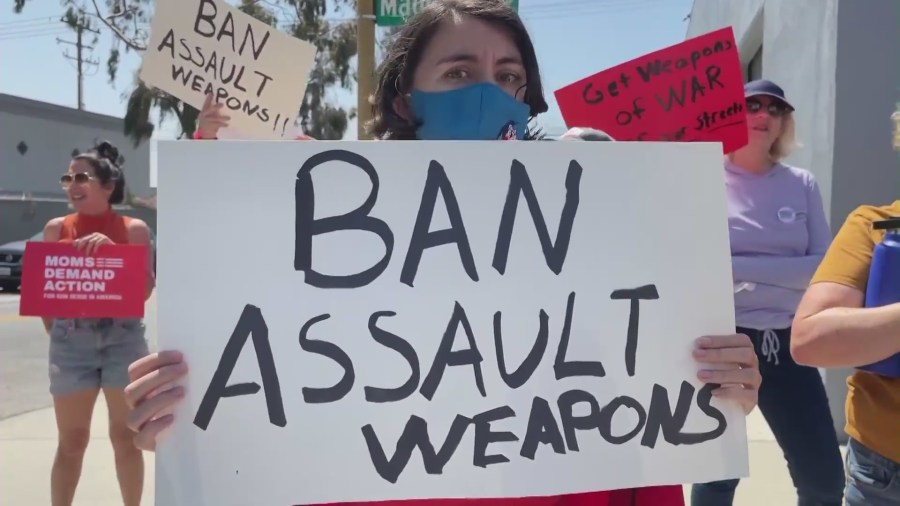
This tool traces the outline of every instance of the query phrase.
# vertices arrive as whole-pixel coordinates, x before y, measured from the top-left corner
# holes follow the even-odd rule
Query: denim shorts
[[[101,388],[124,389],[128,382],[128,366],[149,353],[144,324],[141,319],[105,319],[55,319],[50,332],[49,361],[50,394],[55,395],[64,395],[84,390]]]
[[[845,497],[847,506],[900,506],[900,463],[895,462],[877,453],[851,438],[848,443],[846,463],[848,480]]]

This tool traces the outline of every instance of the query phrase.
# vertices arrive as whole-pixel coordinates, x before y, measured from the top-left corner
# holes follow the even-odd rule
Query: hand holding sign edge
[[[126,402],[129,407],[127,426],[135,432],[134,443],[137,448],[148,451],[155,451],[158,437],[161,433],[173,423],[174,419],[171,414],[163,414],[176,406],[184,397],[184,388],[179,386],[167,388],[187,375],[187,366],[181,353],[177,351],[161,351],[146,356],[129,365],[129,383],[124,392]]]
[[[215,139],[220,128],[228,127],[231,117],[220,112],[225,104],[219,103],[214,103],[212,93],[206,95],[202,108],[197,119],[197,127],[196,131],[200,139]]]
[[[719,386],[712,390],[712,395],[719,398],[734,401],[740,404],[746,414],[752,412],[758,402],[758,394],[762,379],[757,356],[752,341],[745,333],[719,336],[705,336],[696,340],[693,355],[695,359],[711,366],[723,366],[717,370],[703,369],[698,372],[698,377],[703,383]]]
[[[87,255],[92,255],[96,253],[101,245],[108,244],[115,244],[110,238],[103,234],[98,232],[96,232],[74,240],[74,245],[78,251],[82,252]]]
[[[172,415],[164,414],[184,398],[184,389],[179,386],[166,388],[175,383],[184,379],[189,370],[180,351],[168,350],[154,353],[136,361],[129,368],[130,383],[125,390],[125,397],[130,410],[128,417],[128,427],[135,432],[135,445],[142,450],[155,451],[159,434],[173,423]],[[696,347],[693,352],[694,360],[725,366],[718,370],[700,370],[697,377],[704,383],[721,385],[712,390],[712,396],[739,403],[746,414],[750,413],[757,404],[759,387],[762,379],[758,365],[758,359],[749,336],[742,334],[703,336],[695,341]]]

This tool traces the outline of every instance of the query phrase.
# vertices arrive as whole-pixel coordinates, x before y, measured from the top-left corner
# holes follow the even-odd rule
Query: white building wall
[[[39,194],[63,194],[59,185],[59,176],[66,171],[74,150],[85,151],[92,147],[98,140],[107,140],[116,146],[125,160],[123,166],[127,185],[136,196],[146,196],[150,193],[149,180],[149,142],[143,142],[136,148],[124,134],[122,119],[7,95],[0,94],[0,190],[17,192],[21,191]],[[23,141],[28,150],[22,155],[17,148]]]

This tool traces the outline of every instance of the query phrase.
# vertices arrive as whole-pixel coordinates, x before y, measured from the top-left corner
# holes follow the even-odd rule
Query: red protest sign
[[[728,27],[706,34],[646,55],[601,72],[557,90],[555,96],[567,127],[591,127],[605,131],[618,141],[631,141],[722,142],[725,154],[746,145],[748,139],[741,67],[732,29]]]
[[[92,257],[79,252],[72,243],[54,242],[27,242],[23,259],[20,306],[20,315],[65,318],[143,318],[148,266],[148,251],[145,245],[102,245]]]

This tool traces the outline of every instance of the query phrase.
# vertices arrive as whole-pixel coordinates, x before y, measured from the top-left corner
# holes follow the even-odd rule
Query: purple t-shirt
[[[809,171],[779,163],[764,174],[755,174],[726,161],[725,167],[733,273],[736,289],[743,285],[735,294],[736,322],[738,326],[762,330],[786,328],[791,325],[798,303],[831,241],[832,235],[826,219],[821,195],[815,179]]]

